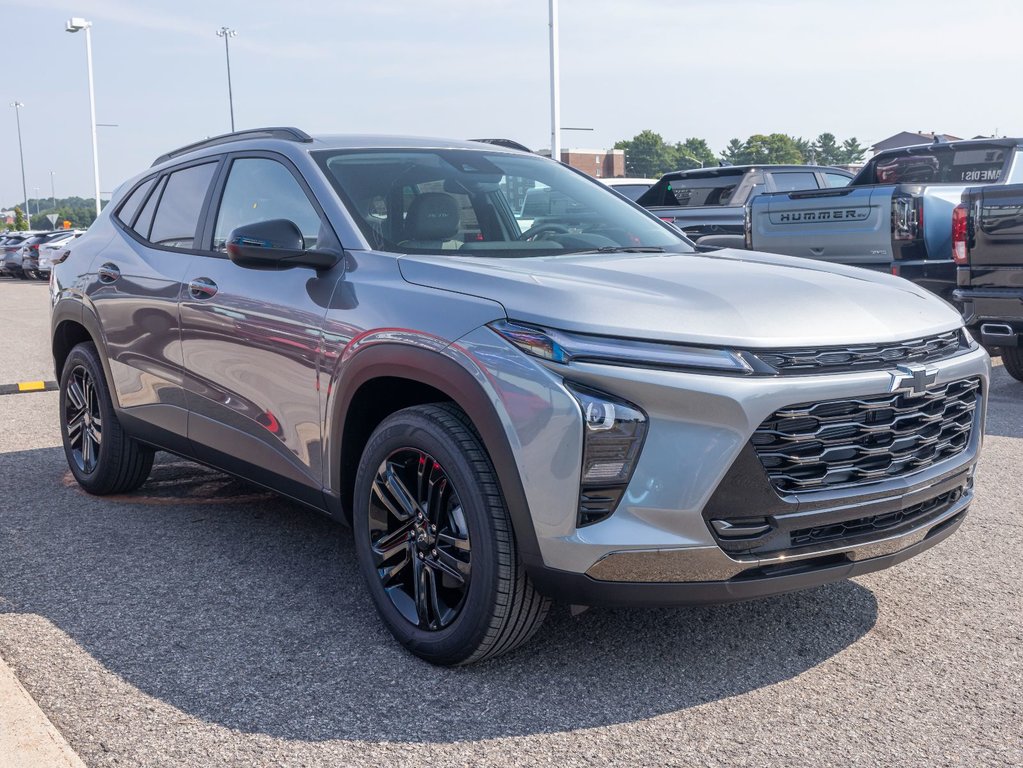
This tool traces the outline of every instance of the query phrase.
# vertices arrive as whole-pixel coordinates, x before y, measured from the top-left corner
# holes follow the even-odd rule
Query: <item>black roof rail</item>
[[[212,137],[184,146],[160,156],[153,162],[153,166],[160,164],[168,160],[198,149],[254,138],[271,138],[306,143],[313,141],[313,137],[298,128],[290,127],[268,127],[243,130]]]
[[[489,144],[532,154],[532,150],[520,143],[513,140],[501,138],[480,138],[478,139],[468,139],[470,141]]]

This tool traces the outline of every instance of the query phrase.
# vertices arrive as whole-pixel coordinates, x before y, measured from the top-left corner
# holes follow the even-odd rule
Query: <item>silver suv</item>
[[[738,600],[812,586],[887,567],[931,547],[957,529],[969,506],[983,425],[990,362],[949,305],[907,282],[887,275],[783,256],[698,248],[656,217],[579,172],[506,145],[407,138],[309,136],[294,128],[234,133],[171,152],[125,186],[52,274],[52,335],[65,451],[74,477],[91,494],[125,493],[145,483],[156,449],[186,456],[248,479],[352,525],[359,564],[384,624],[408,650],[436,664],[464,664],[499,655],[526,641],[539,628],[552,598],[574,605],[671,605]]]

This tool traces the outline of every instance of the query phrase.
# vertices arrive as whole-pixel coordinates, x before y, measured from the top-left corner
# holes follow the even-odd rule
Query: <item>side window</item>
[[[286,219],[294,222],[302,233],[307,248],[315,248],[320,233],[321,221],[315,208],[291,172],[282,163],[266,158],[241,158],[233,160],[218,211],[213,242],[214,250],[223,251],[231,232],[239,226],[275,219]]]
[[[120,207],[117,213],[117,217],[124,223],[130,227],[135,216],[149,192],[154,184],[156,179],[152,178],[139,185],[127,198]]]
[[[159,200],[163,190],[166,185],[167,177],[164,177],[150,196],[134,224],[133,229],[141,238],[149,240],[149,232],[156,206]]]
[[[825,176],[828,187],[833,188],[844,187],[849,185],[851,178],[841,174],[831,173],[825,172]]]
[[[167,180],[155,214],[149,239],[154,244],[166,247],[188,249],[193,248],[200,215],[207,191],[217,165],[215,161],[191,167],[171,173]]]
[[[816,176],[813,172],[800,172],[776,172],[772,174],[776,191],[783,192],[800,190],[815,189],[819,188]]]

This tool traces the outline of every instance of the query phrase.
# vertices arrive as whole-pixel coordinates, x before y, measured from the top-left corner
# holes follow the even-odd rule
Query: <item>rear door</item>
[[[125,198],[113,217],[118,232],[97,256],[91,268],[85,293],[102,326],[116,400],[128,418],[136,417],[153,431],[149,438],[171,449],[186,447],[187,414],[182,386],[178,301],[184,275],[195,255],[200,223],[219,162],[216,158],[186,164],[141,181]]]
[[[232,154],[217,185],[206,228],[203,253],[190,263],[181,300],[182,348],[188,406],[188,433],[196,457],[277,489],[305,502],[322,508],[322,418],[317,375],[321,352],[323,323],[335,284],[343,273],[343,263],[322,273],[304,267],[269,272],[237,266],[226,257],[225,243],[237,226],[273,219],[289,219],[299,227],[307,247],[341,248],[333,231],[298,171],[286,159],[272,153]]]

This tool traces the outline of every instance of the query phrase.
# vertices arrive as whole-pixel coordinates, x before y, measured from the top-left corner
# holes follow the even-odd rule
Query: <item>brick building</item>
[[[573,148],[561,150],[561,161],[571,167],[597,178],[606,178],[625,177],[625,151],[618,149],[607,150],[597,149],[582,149]],[[539,154],[550,156],[550,150],[541,150]]]

